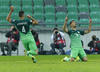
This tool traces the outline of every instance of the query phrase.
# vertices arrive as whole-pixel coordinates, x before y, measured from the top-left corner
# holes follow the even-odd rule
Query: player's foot
[[[25,56],[28,56],[30,54],[25,50],[24,49]]]
[[[64,62],[68,61],[67,60],[66,61],[67,57],[68,56],[64,57],[61,61]]]
[[[75,60],[75,62],[81,61],[80,60],[79,55]]]
[[[36,59],[33,55],[32,58],[33,63],[37,63]]]

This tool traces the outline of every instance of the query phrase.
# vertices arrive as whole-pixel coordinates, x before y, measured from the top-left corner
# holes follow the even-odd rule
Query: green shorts
[[[26,50],[29,51],[31,50],[32,51],[36,50],[37,48],[36,44],[34,39],[26,39],[28,40],[23,40],[22,42]]]
[[[70,57],[78,58],[76,57],[79,56],[82,60],[83,57],[87,57],[85,52],[83,48],[71,48],[71,53]]]

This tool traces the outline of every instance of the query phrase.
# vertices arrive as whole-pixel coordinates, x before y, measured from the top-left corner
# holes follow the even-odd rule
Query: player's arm
[[[89,16],[89,25],[88,30],[86,30],[85,29],[84,34],[90,33],[92,24],[92,21]]]
[[[33,25],[37,25],[38,23],[36,20],[29,15],[27,15],[27,18],[31,19],[33,21],[32,24]]]
[[[11,23],[11,18],[10,18],[13,11],[14,11],[14,7],[12,5],[10,8],[10,11],[6,19],[7,21]]]
[[[66,29],[66,27],[68,19],[66,15],[64,26],[63,24],[63,30],[67,33],[68,33],[68,29]]]

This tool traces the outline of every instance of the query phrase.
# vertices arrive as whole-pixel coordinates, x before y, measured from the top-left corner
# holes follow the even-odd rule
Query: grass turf
[[[37,63],[33,63],[31,59],[31,58],[23,56],[0,56],[0,72],[99,72],[100,70],[100,55],[88,55],[88,62],[61,62],[61,59],[65,57],[65,55],[37,55],[39,56],[35,56],[37,60]]]

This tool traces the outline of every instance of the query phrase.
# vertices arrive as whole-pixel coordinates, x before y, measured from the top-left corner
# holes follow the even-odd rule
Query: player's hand
[[[10,8],[12,12],[14,11],[14,7],[12,5]]]
[[[90,17],[89,18],[89,22],[92,23],[92,21]]]
[[[31,18],[31,16],[29,15],[27,15],[27,18]]]
[[[65,20],[68,21],[68,19],[67,14]]]

